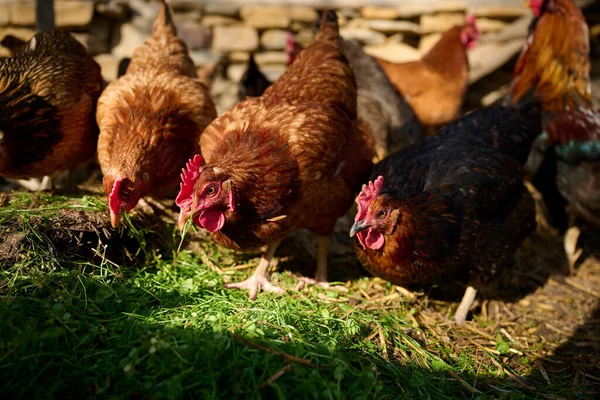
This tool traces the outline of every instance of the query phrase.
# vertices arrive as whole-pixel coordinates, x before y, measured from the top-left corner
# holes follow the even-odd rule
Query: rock
[[[434,3],[434,10],[437,12],[449,12],[464,11],[467,9],[468,1],[454,0],[440,0]]]
[[[336,13],[338,16],[338,18],[342,17],[346,19],[346,20],[350,20],[355,19],[360,17],[360,13],[355,9],[345,7],[347,8],[341,8],[336,11]]]
[[[128,1],[129,6],[133,12],[135,17],[141,17],[153,21],[157,14],[159,9],[159,1],[131,0]],[[171,4],[171,8],[175,6],[175,4]]]
[[[10,13],[8,11],[0,13],[0,26],[4,26],[9,25],[10,18],[9,20]]]
[[[421,34],[421,27],[417,24],[412,22],[406,21],[377,20],[367,20],[367,26],[371,29],[385,33],[392,34],[401,32],[402,33]]]
[[[87,0],[85,1],[67,1],[55,0],[54,4],[55,10],[55,22],[57,27],[61,27],[70,26],[68,27],[84,26],[88,25],[92,20],[94,13],[94,1]]]
[[[219,15],[236,18],[239,12],[239,6],[234,4],[229,4],[222,2],[218,3],[211,3],[204,5],[204,12],[207,14],[214,14]]]
[[[519,17],[525,15],[531,15],[530,9],[524,5],[505,6],[481,5],[474,4],[470,6],[469,11],[474,15],[478,17],[491,17],[504,18]]]
[[[420,54],[418,50],[404,43],[387,43],[382,45],[368,46],[364,46],[364,51],[369,55],[389,61],[397,63],[413,61],[420,59]]]
[[[152,21],[142,17],[135,17],[132,21],[121,25],[118,31],[118,35],[114,35],[113,39],[116,44],[112,50],[112,54],[119,58],[130,57],[133,50],[143,43],[151,34],[151,25]]]
[[[465,21],[465,15],[461,13],[438,13],[440,14],[428,15],[421,15],[420,19],[420,23],[421,29],[423,33],[444,32],[456,25],[464,25]]]
[[[207,27],[222,26],[228,26],[233,25],[238,23],[239,21],[234,18],[226,16],[216,15],[207,15],[202,18],[201,23],[202,25]]]
[[[508,23],[497,19],[492,19],[483,17],[481,18],[477,18],[476,22],[477,26],[482,33],[494,32],[498,32],[502,30],[509,25]]]
[[[303,47],[307,47],[312,41],[314,36],[311,29],[305,29],[298,31],[295,36],[295,38],[296,42],[300,44]]]
[[[266,51],[268,52],[255,53],[254,56],[256,62],[259,66],[268,65],[287,65],[288,61],[288,54],[282,51]]]
[[[313,8],[305,6],[292,6],[287,8],[288,14],[291,20],[296,21],[311,23],[315,21],[318,17],[317,12]]]
[[[525,42],[525,38],[519,38],[500,43],[478,43],[475,47],[468,51],[468,57],[470,66],[469,83],[473,83],[497,69],[519,53]]]
[[[228,79],[236,83],[239,83],[248,65],[244,64],[231,64],[227,69],[227,75]]]
[[[393,35],[392,35],[387,38],[386,39],[386,43],[402,43],[404,39],[404,35],[401,33],[397,33]]]
[[[210,28],[197,22],[189,20],[181,21],[175,20],[178,35],[186,44],[189,50],[197,50],[210,48],[212,40],[212,33]]]
[[[9,5],[6,10],[9,17],[9,24],[13,25],[22,26],[35,26],[36,22],[35,9],[35,2],[20,2],[16,4]]]
[[[129,9],[126,5],[115,0],[112,0],[106,3],[100,3],[96,4],[96,12],[100,15],[104,16],[108,18],[120,20],[124,20],[128,17]]]
[[[342,28],[340,31],[341,36],[345,39],[350,40],[356,40],[362,44],[375,45],[384,43],[386,39],[385,35],[379,32],[368,29],[360,28]]]
[[[214,53],[209,50],[197,50],[195,51],[190,51],[189,53],[190,57],[193,61],[195,66],[203,66],[219,60],[220,56]]]
[[[443,34],[438,32],[439,33],[432,33],[421,37],[420,41],[419,42],[419,48],[418,48],[420,53],[423,54],[427,53],[441,38]]]
[[[360,9],[360,14],[363,18],[370,19],[374,19],[393,20],[399,17],[399,13],[397,9],[392,7],[383,7],[365,6]]]
[[[116,79],[117,75],[120,58],[116,57],[111,54],[101,54],[94,57],[94,60],[100,65],[103,78],[107,81],[110,82]]]
[[[228,27],[216,26],[213,30],[213,40],[212,47],[214,52],[241,51],[253,51],[259,46],[259,40],[257,31],[253,27],[242,25],[237,25]]]
[[[249,52],[233,51],[235,52],[230,52],[228,55],[229,61],[232,63],[243,63],[248,62],[250,53]]]
[[[270,6],[244,6],[240,11],[240,15],[246,24],[258,29],[279,28],[287,28],[292,20],[284,7]]]
[[[520,38],[524,38],[528,36],[528,28],[530,24],[533,19],[533,15],[526,15],[509,24],[501,31],[497,33],[490,33],[482,36],[479,43],[493,42],[504,41],[512,39]]]
[[[260,41],[262,46],[267,49],[272,50],[281,50],[285,48],[285,44],[287,40],[288,32],[289,31],[276,29],[272,29],[264,32],[261,36]]]
[[[422,2],[414,2],[408,3],[402,3],[396,7],[400,18],[410,18],[417,17],[423,14],[430,13],[433,11],[434,6],[433,2],[430,4],[425,4]]]

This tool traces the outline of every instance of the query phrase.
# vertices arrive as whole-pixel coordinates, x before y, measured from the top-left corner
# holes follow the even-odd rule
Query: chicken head
[[[113,228],[117,228],[124,213],[132,210],[138,203],[147,188],[149,181],[149,177],[146,172],[139,178],[131,179],[120,175],[110,174],[105,175],[103,179],[103,189],[108,198],[109,204],[111,224]]]
[[[215,232],[221,230],[225,224],[226,213],[235,211],[235,189],[230,179],[220,174],[218,170],[211,166],[201,166],[203,160],[200,155],[196,155],[187,164],[181,175],[180,191],[176,199],[176,203],[181,209],[178,224],[181,230],[190,215],[194,224],[210,232]]]

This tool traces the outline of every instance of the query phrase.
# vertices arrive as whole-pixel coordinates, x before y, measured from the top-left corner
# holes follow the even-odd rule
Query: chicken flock
[[[11,48],[14,56],[0,60],[0,176],[29,185],[32,179],[44,179],[41,188],[51,188],[55,177],[98,159],[113,228],[145,197],[172,197],[180,211],[178,225],[184,232],[190,223],[206,230],[217,244],[239,251],[266,248],[251,278],[225,287],[247,289],[254,300],[260,290],[281,293],[285,290],[270,281],[269,267],[280,242],[294,230],[305,229],[318,236],[316,277],[305,282],[327,286],[327,259],[329,240],[337,220],[347,214],[355,201],[357,206],[350,234],[359,260],[369,272],[398,285],[432,282],[468,275],[468,285],[454,318],[463,324],[478,290],[485,293],[493,280],[513,263],[516,250],[536,227],[534,200],[523,182],[530,179],[539,189],[565,235],[565,250],[571,264],[578,256],[576,241],[581,225],[600,230],[600,116],[591,103],[588,29],[580,9],[570,0],[533,0],[529,3],[534,16],[530,36],[516,64],[508,94],[498,104],[461,116],[469,70],[467,51],[477,43],[480,34],[475,17],[467,14],[464,25],[451,28],[428,53],[416,62],[397,64],[368,56],[358,43],[341,38],[335,12],[326,10],[314,24],[314,41],[302,50],[290,33],[286,47],[290,58],[287,71],[272,84],[261,72],[252,58],[240,86],[240,102],[219,116],[211,98],[209,73],[196,70],[184,42],[178,36],[168,4],[162,0],[150,37],[133,52],[120,77],[109,84],[103,82],[99,67],[76,40],[61,30],[44,31]]]

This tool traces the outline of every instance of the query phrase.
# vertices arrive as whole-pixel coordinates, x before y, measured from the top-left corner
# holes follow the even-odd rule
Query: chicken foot
[[[462,299],[456,311],[454,319],[457,324],[461,325],[465,323],[470,308],[475,299],[477,292],[477,290],[471,286],[468,286],[466,289]]]
[[[258,265],[251,277],[241,282],[224,284],[225,288],[244,289],[249,290],[249,300],[255,300],[260,289],[264,291],[282,294],[286,292],[283,289],[271,283],[268,269],[276,249],[280,245],[280,240],[278,242],[268,245],[267,250],[264,252]]]
[[[581,233],[581,229],[576,226],[571,226],[567,231],[564,236],[564,248],[565,252],[569,265],[569,270],[571,275],[574,275],[575,271],[575,265],[577,261],[581,255],[583,251],[582,249],[577,249],[577,243]]]
[[[318,240],[317,265],[317,270],[314,278],[302,277],[299,278],[299,282],[294,290],[300,291],[306,284],[318,285],[327,289],[348,292],[347,288],[343,286],[331,286],[328,281],[327,272],[327,258],[330,239],[328,236],[323,237],[319,235]]]

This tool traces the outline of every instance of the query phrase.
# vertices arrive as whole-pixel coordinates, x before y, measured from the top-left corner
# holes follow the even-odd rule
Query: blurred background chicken
[[[372,164],[373,152],[368,143],[368,134],[357,120],[356,101],[356,87],[353,74],[343,53],[335,13],[326,12],[327,18],[311,45],[301,52],[283,75],[259,97],[251,97],[238,104],[214,121],[200,137],[201,151],[206,163],[202,165],[202,158],[198,155],[188,163],[176,202],[181,209],[180,227],[190,216],[195,224],[209,231],[217,243],[236,250],[246,250],[269,245],[252,277],[243,282],[225,285],[230,288],[248,289],[252,300],[260,289],[280,293],[284,291],[269,281],[268,268],[275,251],[282,239],[295,229],[306,228],[319,236],[316,281],[323,283],[327,282],[327,255],[330,235],[338,218],[348,211],[364,177]]]
[[[469,275],[469,285],[455,315],[455,320],[460,323],[464,322],[477,290],[487,290],[493,278],[514,262],[515,251],[536,226],[533,198],[524,186],[522,166],[525,162],[534,139],[541,131],[538,106],[530,106],[523,110],[496,107],[477,111],[443,128],[435,135],[403,149],[375,165],[369,179],[357,199],[358,209],[350,236],[356,235],[355,246],[360,261],[370,272],[399,285],[436,281],[442,277],[453,280],[465,272]]]
[[[378,58],[378,62],[389,79],[413,109],[422,124],[427,126],[432,131],[456,119],[460,114],[466,90],[468,85],[469,65],[467,55],[467,50],[475,46],[480,35],[474,15],[467,15],[465,26],[456,26],[448,30],[430,51],[417,61],[402,63],[394,63]]]
[[[262,95],[264,92],[272,83],[262,72],[259,68],[256,62],[253,54],[250,54],[247,66],[240,81],[238,95],[239,101],[243,100],[247,97],[254,97]],[[288,66],[294,61],[297,55],[303,48],[295,41],[295,37],[291,32],[287,32],[285,44],[284,48],[288,58]]]
[[[595,229],[600,230],[600,114],[593,108],[590,79],[590,48],[588,27],[579,7],[571,0],[531,0],[530,6],[535,18],[530,28],[530,36],[518,59],[514,70],[509,93],[505,99],[505,104],[519,104],[535,99],[541,102],[543,108],[542,119],[544,132],[536,142],[528,167],[535,186],[539,189],[548,205],[553,222],[561,229],[570,228],[565,237],[565,248],[571,268],[577,258],[576,243],[580,231],[578,225],[582,223]]]
[[[99,65],[87,55],[83,46],[68,33],[58,30],[39,32],[25,44],[16,42],[6,44],[12,47],[15,56],[0,60],[0,176],[17,180],[28,189],[37,190],[49,189],[60,183],[55,179],[50,179],[92,160],[95,155],[98,131],[94,119],[95,106],[103,84]],[[37,179],[27,180],[31,178],[43,178],[41,184]]]
[[[179,174],[188,159],[198,151],[198,138],[202,131],[216,116],[216,111],[205,84],[198,79],[194,64],[188,55],[187,46],[178,38],[168,5],[161,0],[158,14],[154,22],[152,36],[133,52],[125,74],[106,88],[98,102],[97,121],[101,131],[98,143],[98,157],[104,176],[102,185],[108,198],[112,227],[118,226],[123,213],[134,208],[142,196],[167,196],[176,193]]]

